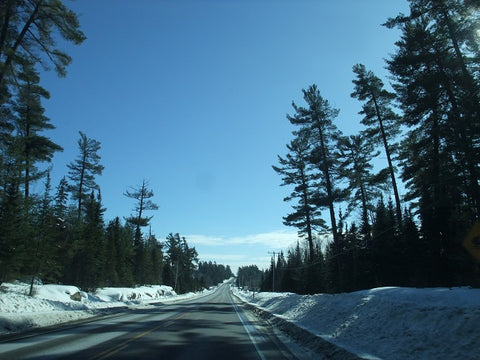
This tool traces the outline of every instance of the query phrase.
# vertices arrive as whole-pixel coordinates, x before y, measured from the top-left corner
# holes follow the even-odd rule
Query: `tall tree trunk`
[[[396,215],[399,227],[401,226],[402,220],[402,216],[400,199],[397,186],[395,175],[391,158],[390,150],[388,146],[385,130],[383,125],[383,121],[377,101],[376,97],[374,92],[372,90],[371,94],[374,102],[377,118],[379,122],[380,129],[386,155],[394,194],[396,206]]]
[[[306,222],[307,230],[307,237],[309,248],[309,258],[310,262],[314,262],[314,251],[312,231],[311,222],[310,209],[308,208],[309,200],[305,175],[302,168],[301,170],[301,174],[303,190],[303,198],[305,209]]]
[[[331,178],[330,172],[328,164],[328,154],[325,143],[322,129],[317,116],[316,120],[317,128],[319,132],[320,142],[322,155],[323,165],[321,170],[323,171],[325,177],[328,202],[330,216],[331,222],[332,232],[335,244],[338,244],[338,232],[336,222],[334,206]]]

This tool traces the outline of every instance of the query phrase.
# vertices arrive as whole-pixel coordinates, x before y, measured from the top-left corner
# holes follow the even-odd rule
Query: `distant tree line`
[[[263,289],[312,293],[321,291],[338,292],[385,285],[428,286],[480,285],[480,268],[462,246],[463,239],[480,216],[479,162],[480,158],[480,38],[478,27],[480,5],[479,1],[410,0],[410,14],[389,19],[384,25],[402,31],[394,53],[386,62],[392,81],[393,92],[388,91],[380,78],[361,64],[353,66],[354,77],[352,98],[360,100],[363,130],[356,134],[344,136],[337,126],[338,109],[333,108],[314,84],[303,91],[304,105],[292,104],[294,113],[286,117],[295,128],[286,156],[278,158],[279,165],[273,167],[282,178],[282,184],[294,189],[285,200],[291,202],[293,211],[284,217],[284,224],[297,228],[305,243],[274,259],[264,278]],[[400,196],[398,173],[405,188],[404,196]],[[326,210],[328,222],[320,216]]]
[[[238,268],[236,280],[236,285],[241,288],[245,288],[255,290],[259,290],[264,280],[264,271],[259,269],[256,265],[250,265],[248,266],[243,266]]]
[[[105,220],[100,187],[96,180],[104,172],[99,153],[101,143],[80,132],[78,143],[78,156],[68,164],[68,172],[54,188],[51,182],[49,165],[55,153],[64,149],[46,136],[45,132],[54,128],[42,105],[42,100],[49,98],[49,92],[41,87],[38,66],[53,67],[60,76],[66,76],[66,68],[71,60],[70,56],[57,48],[56,40],[60,39],[80,45],[86,38],[80,28],[76,14],[70,10],[59,0],[0,1],[0,283],[8,280],[29,278],[33,283],[36,276],[46,282],[72,284],[89,291],[100,286],[132,286],[138,284],[169,284],[179,293],[198,289],[213,277],[207,272],[199,279],[197,251],[188,245],[186,239],[178,234],[171,234],[161,243],[149,229],[151,217],[148,212],[159,208],[152,200],[154,194],[145,180],[139,185],[126,190],[124,195],[133,201],[133,213],[122,220],[118,217],[110,221]],[[43,189],[38,194],[32,191],[33,183],[44,183]],[[223,276],[231,276],[227,271],[222,271]]]
[[[198,267],[195,273],[195,277],[199,282],[201,286],[206,288],[217,285],[223,282],[223,280],[228,279],[234,276],[229,265],[216,264],[216,262],[208,261],[210,262],[204,262],[200,261],[198,264]]]

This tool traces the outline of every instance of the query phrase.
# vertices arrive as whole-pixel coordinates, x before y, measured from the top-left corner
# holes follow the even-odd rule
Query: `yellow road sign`
[[[477,259],[479,262],[480,260],[480,221],[476,223],[475,223],[469,233],[465,238],[463,242],[463,246],[469,251],[471,255]]]

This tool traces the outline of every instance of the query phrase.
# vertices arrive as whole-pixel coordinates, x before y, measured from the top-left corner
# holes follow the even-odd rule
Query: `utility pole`
[[[272,252],[268,252],[269,254],[273,254],[273,258],[272,271],[272,292],[274,292],[275,276],[275,264],[276,260],[275,258],[276,252],[274,251]]]

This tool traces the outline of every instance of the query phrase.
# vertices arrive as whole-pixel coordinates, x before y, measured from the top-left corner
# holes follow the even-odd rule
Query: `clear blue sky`
[[[78,154],[77,143],[79,130],[103,144],[100,153],[105,170],[97,180],[102,192],[106,220],[130,215],[134,202],[122,195],[128,187],[140,185],[144,178],[148,180],[160,209],[153,212],[152,231],[161,240],[170,232],[178,232],[197,248],[201,259],[231,265],[234,270],[240,265],[256,264],[262,269],[269,265],[268,251],[284,249],[295,242],[297,230],[283,226],[282,219],[290,210],[290,205],[281,201],[291,190],[280,186],[281,179],[271,168],[286,151],[285,145],[291,140],[292,127],[286,118],[287,113],[292,113],[291,101],[302,104],[301,90],[316,82],[324,97],[341,110],[336,124],[346,135],[360,130],[360,103],[351,98],[353,73],[351,67],[359,61],[385,79],[384,59],[392,52],[399,33],[380,26],[387,18],[407,11],[407,0],[289,0],[198,0],[194,1],[162,0],[81,0],[67,3],[79,16],[82,28],[88,39],[80,46],[62,46],[74,58],[66,79],[59,79],[52,71],[43,75],[43,86],[51,92],[51,99],[43,104],[56,129],[47,133],[66,150],[54,157],[53,186],[67,171],[66,167]]]

